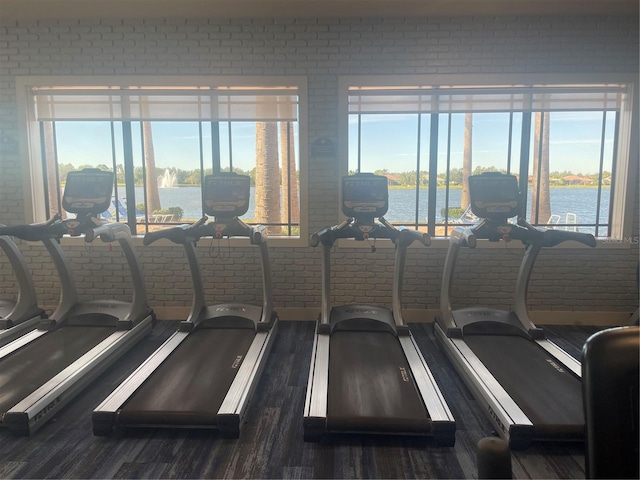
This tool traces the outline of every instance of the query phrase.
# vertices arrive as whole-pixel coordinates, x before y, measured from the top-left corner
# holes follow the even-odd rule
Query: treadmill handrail
[[[0,227],[0,235],[17,237],[17,238],[28,241],[42,241],[48,238],[60,238],[69,231],[58,213],[57,214],[46,222],[42,222],[31,224],[27,224],[11,226],[4,226]]]
[[[402,290],[407,248],[416,241],[418,241],[427,247],[431,245],[431,238],[428,233],[403,227],[399,227],[399,235],[394,242],[396,245],[396,252],[394,264],[394,275],[392,289],[392,311],[394,320],[398,334],[406,336],[410,333],[403,318],[402,311]],[[386,223],[385,219],[381,218],[382,223]]]
[[[471,228],[467,227],[455,227],[452,231],[450,237],[450,242],[457,242],[461,246],[471,248],[476,248],[477,244],[477,237],[475,233]]]
[[[123,223],[104,223],[94,228],[87,230],[85,233],[85,241],[89,243],[93,242],[97,238],[107,243],[116,241],[120,236],[131,236],[130,230],[128,225]]]
[[[592,234],[559,230],[548,229],[544,231],[543,239],[543,247],[553,247],[565,241],[575,241],[590,247],[597,247],[597,242],[595,238]]]
[[[427,247],[431,245],[431,239],[430,235],[426,232],[416,230],[405,227],[401,227],[398,229],[400,232],[396,244],[409,246],[416,241]]]
[[[39,223],[5,227],[0,227],[0,235],[9,235],[29,241],[42,241],[53,260],[61,283],[61,291],[59,304],[55,311],[46,322],[46,328],[52,328],[64,320],[78,302],[72,271],[59,243],[60,239],[66,234],[73,236],[85,235],[85,242],[92,242],[97,236],[106,242],[118,241],[123,251],[132,277],[133,289],[133,296],[128,313],[119,321],[128,329],[149,315],[150,309],[147,300],[146,288],[142,272],[142,266],[134,248],[129,228],[126,224],[118,223],[104,223],[89,213],[79,215],[75,218],[63,219],[57,214],[47,221]]]
[[[360,222],[351,216],[339,224],[331,227],[326,227],[318,231],[311,235],[310,240],[311,246],[315,247],[320,243],[326,246],[333,246],[336,240],[341,239],[353,239],[357,241],[362,241],[368,239],[376,239],[380,238],[387,239],[391,239],[395,244],[402,230],[397,228],[388,222],[382,217],[378,217],[378,222]],[[423,237],[420,241],[430,241]]]
[[[187,224],[146,233],[143,242],[144,245],[148,245],[160,239],[167,239],[177,244],[184,244],[190,242],[196,242],[203,237],[212,237],[218,239],[225,237],[244,237],[249,238],[251,244],[258,245],[267,240],[263,232],[265,227],[261,225],[252,226],[245,224],[242,220],[237,217],[215,220],[206,224],[208,217],[204,216],[193,224]]]
[[[544,333],[529,318],[526,299],[528,286],[533,268],[537,257],[542,248],[553,247],[565,241],[576,241],[593,248],[597,245],[596,239],[592,234],[540,228],[535,227],[519,216],[517,223],[495,222],[489,219],[484,219],[478,224],[471,227],[454,227],[450,238],[449,249],[445,261],[440,300],[440,314],[438,318],[448,335],[461,335],[460,326],[456,324],[453,314],[450,295],[453,279],[455,264],[459,251],[461,247],[476,248],[477,239],[486,239],[490,241],[509,241],[514,239],[522,242],[525,246],[525,252],[517,275],[512,310],[519,321],[523,330],[535,339],[544,338]]]
[[[37,298],[32,276],[24,257],[15,243],[9,236],[0,236],[0,247],[8,259],[13,269],[15,277],[17,281],[18,291],[13,308],[2,317],[0,319],[8,325],[16,325],[34,316],[41,316],[43,312],[37,305]],[[5,226],[0,224],[0,228]]]
[[[270,265],[267,241],[267,237],[263,232],[265,227],[261,225],[255,226],[249,226],[237,217],[225,218],[206,223],[209,218],[205,215],[193,224],[187,224],[147,233],[142,241],[145,246],[163,238],[168,239],[174,243],[183,245],[190,268],[193,286],[193,298],[191,311],[185,323],[196,325],[202,320],[202,315],[206,313],[206,303],[204,299],[204,288],[195,250],[195,244],[201,237],[212,237],[217,239],[234,236],[249,238],[251,244],[259,246],[261,260],[263,292],[263,304],[261,317],[256,328],[269,329],[274,318],[273,311],[272,289]]]
[[[484,219],[478,224],[469,229],[477,239],[486,239],[490,241],[509,240],[513,239],[521,241],[524,245],[535,244],[539,244],[543,247],[553,247],[565,241],[575,241],[594,248],[597,244],[595,237],[591,233],[573,232],[535,227],[519,216],[516,223],[495,222],[489,219]],[[453,230],[458,232],[463,238],[468,237],[469,233],[464,233],[464,229],[469,227],[457,227]],[[475,248],[469,244],[465,245],[460,245]]]
[[[147,246],[161,239],[167,239],[177,244],[184,244],[196,241],[199,237],[197,233],[195,233],[197,228],[203,225],[208,219],[208,217],[204,216],[192,224],[187,224],[146,233],[143,239],[143,244]]]

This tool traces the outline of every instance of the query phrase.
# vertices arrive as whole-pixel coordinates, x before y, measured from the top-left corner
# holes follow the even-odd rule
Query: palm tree
[[[295,157],[295,147],[293,127],[291,122],[281,121],[280,127],[281,186],[283,193],[282,223],[288,223],[290,215],[292,223],[299,223],[299,205],[297,175]]]
[[[464,134],[463,153],[462,184],[461,203],[460,207],[464,210],[468,207],[470,203],[469,180],[472,170],[472,138],[473,114],[469,112],[465,114]]]
[[[535,116],[534,137],[533,170],[533,179],[531,203],[531,220],[535,223],[547,223],[551,216],[550,193],[549,166],[549,132],[550,116],[549,112],[536,112]]]
[[[53,122],[49,121],[42,122],[43,128],[44,152],[47,175],[47,181],[49,211],[48,213],[50,217],[59,212],[66,219],[66,212],[61,208],[59,187],[57,179],[55,143],[54,138]]]
[[[146,182],[145,200],[147,212],[151,213],[154,211],[162,209],[159,196],[159,190],[155,162],[155,157],[153,143],[152,127],[150,122],[142,122],[143,142],[145,158]]]
[[[278,160],[278,145],[277,122],[273,121],[256,122],[256,159],[255,202],[255,220],[260,223],[279,223],[281,214],[280,205],[280,178]],[[267,234],[277,234],[281,231],[280,227],[268,227]],[[260,102],[258,108],[272,110],[264,102]],[[269,101],[266,98],[262,100]]]
[[[145,197],[146,211],[149,213],[161,209],[157,176],[155,162],[155,157],[153,143],[152,124],[148,121],[142,121],[142,131],[145,168],[146,174],[146,182]],[[144,118],[149,118],[148,103],[146,97],[141,97],[141,108]]]

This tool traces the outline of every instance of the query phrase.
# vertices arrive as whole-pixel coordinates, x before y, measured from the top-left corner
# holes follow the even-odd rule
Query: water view
[[[558,218],[558,223],[596,224],[597,187],[555,187],[550,189],[552,214]],[[202,215],[201,204],[201,191],[200,187],[159,188],[162,208],[181,207],[184,212],[183,220],[197,219]],[[400,223],[407,222],[415,222],[416,191],[411,189],[393,189],[389,189],[389,212],[384,216],[387,220]],[[428,205],[428,189],[421,189],[419,193],[418,206],[418,221],[422,223],[426,222]],[[443,212],[445,207],[446,189],[442,188],[437,190],[436,201],[437,222],[444,222]],[[602,189],[602,198],[600,208],[600,223],[606,223],[609,212],[609,197],[610,189]],[[448,207],[460,207],[461,189],[450,189]],[[254,215],[254,188],[252,186],[249,210],[242,218],[246,219],[252,219]],[[136,199],[143,198],[142,187],[136,187]],[[529,195],[527,217],[529,218],[531,210],[531,198]],[[120,197],[125,192],[119,191]]]

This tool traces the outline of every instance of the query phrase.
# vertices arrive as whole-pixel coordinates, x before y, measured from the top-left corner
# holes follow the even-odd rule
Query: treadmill
[[[453,446],[455,441],[455,421],[419,349],[402,317],[401,298],[403,274],[407,247],[417,240],[425,246],[430,245],[430,237],[425,233],[404,228],[397,229],[383,218],[388,208],[388,182],[387,177],[363,173],[342,178],[342,211],[348,218],[339,225],[323,229],[311,236],[311,245],[322,244],[322,305],[315,335],[303,420],[305,441],[319,441],[325,433],[350,433],[391,434],[432,436],[439,445]],[[331,290],[330,253],[337,239],[345,238],[371,242],[377,239],[390,239],[396,246],[391,309],[370,305],[346,305],[330,307]]]
[[[278,317],[272,306],[272,288],[267,239],[263,233],[264,227],[248,226],[238,218],[248,210],[250,191],[250,177],[231,173],[221,173],[205,177],[203,196],[204,212],[216,218],[208,224],[206,216],[192,225],[184,225],[148,233],[143,240],[146,246],[160,239],[167,239],[184,247],[193,283],[193,299],[190,314],[175,333],[162,345],[107,398],[93,411],[93,431],[96,436],[107,436],[117,427],[148,427],[217,429],[226,438],[239,438],[241,423],[265,365],[277,331]],[[203,237],[218,239],[234,237],[246,237],[260,252],[262,272],[263,306],[240,303],[205,304],[204,288],[195,248],[196,242]]]
[[[62,203],[67,212],[77,214],[76,218],[63,220],[58,214],[45,223],[0,228],[0,235],[10,235],[28,241],[41,241],[52,258],[60,280],[60,299],[57,309],[48,319],[42,320],[38,328],[0,348],[0,425],[18,434],[29,435],[38,429],[102,372],[151,330],[155,316],[148,305],[141,267],[135,252],[128,226],[120,223],[105,223],[96,217],[109,207],[114,180],[114,173],[91,169],[68,173]],[[83,302],[78,301],[71,267],[58,241],[66,234],[77,236],[84,234],[85,242],[91,242],[98,237],[105,242],[118,242],[124,254],[131,274],[133,286],[133,300],[129,302],[106,299]]]
[[[579,362],[545,337],[545,333],[529,319],[526,302],[527,287],[536,258],[542,248],[555,246],[566,241],[576,241],[591,247],[596,247],[596,240],[591,234],[533,227],[522,218],[521,198],[516,177],[494,172],[469,177],[469,184],[472,212],[482,220],[472,227],[458,226],[452,231],[442,281],[440,311],[434,326],[436,335],[456,368],[488,416],[498,434],[506,440],[514,450],[528,447],[532,441],[549,440],[584,441],[584,419],[581,386],[581,366]],[[525,245],[525,251],[517,278],[512,309],[508,311],[483,306],[452,310],[450,298],[455,263],[461,248],[475,248],[478,241],[484,239],[492,242],[518,240]],[[516,224],[508,220],[517,216]]]
[[[16,299],[0,299],[0,347],[14,340],[29,331],[34,329],[45,315],[45,311],[38,307],[34,284],[30,271],[24,258],[14,241],[9,236],[0,236],[0,247],[7,258],[13,270],[17,282],[18,292]],[[0,228],[5,226],[0,224]]]

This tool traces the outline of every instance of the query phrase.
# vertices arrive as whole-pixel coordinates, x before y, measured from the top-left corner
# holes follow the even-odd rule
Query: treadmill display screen
[[[516,176],[503,174],[496,172],[490,172],[479,175],[469,176],[469,187],[472,213],[481,218],[500,219],[511,218],[521,213],[520,194]]]
[[[204,192],[204,212],[208,215],[220,217],[231,217],[240,216],[246,213],[249,207],[250,191],[250,177],[231,173],[230,174],[210,175],[205,177]]]
[[[103,212],[109,208],[111,202],[114,180],[114,176],[112,172],[90,169],[70,172],[67,176],[62,202],[62,206],[67,212],[74,213],[92,213],[97,214]]]
[[[377,218],[382,216],[388,211],[388,178],[366,173],[343,177],[342,188],[342,209],[344,214],[350,217],[360,217]]]

